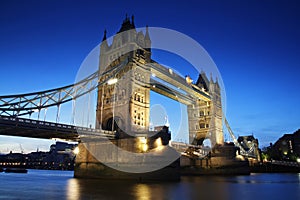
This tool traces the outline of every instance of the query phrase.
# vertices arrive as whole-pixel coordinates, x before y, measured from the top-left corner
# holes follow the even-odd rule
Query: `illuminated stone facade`
[[[200,99],[196,100],[194,104],[188,106],[189,135],[189,142],[192,144],[197,144],[201,145],[206,138],[210,139],[212,147],[217,144],[222,145],[224,141],[222,119],[222,107],[220,85],[219,87],[218,81],[214,81],[212,78],[208,80],[205,73],[203,71],[199,76],[199,77],[195,85],[203,89],[209,93],[211,97],[211,101],[204,101]]]
[[[126,17],[118,33],[113,38],[112,44],[110,46],[106,39],[106,31],[100,48],[100,61],[99,65],[100,81],[105,80],[109,77],[109,71],[115,68],[122,68],[115,77],[111,77],[117,81],[113,85],[108,82],[103,85],[98,87],[97,116],[97,122],[96,127],[106,130],[120,130],[125,133],[144,132],[149,131],[150,91],[148,84],[150,81],[150,71],[145,64],[151,61],[151,49],[150,51],[151,42],[148,31],[144,34],[136,31],[133,16],[131,20],[127,17]],[[113,118],[115,119],[113,123]]]
[[[110,78],[117,80],[112,84],[107,83],[98,86],[97,117],[96,128],[101,128],[105,130],[119,130],[128,134],[139,132],[149,132],[150,96],[150,89],[149,85],[151,76],[150,67],[144,64],[155,62],[151,60],[151,42],[147,28],[146,33],[136,31],[133,18],[130,20],[127,16],[117,34],[113,37],[112,44],[108,44],[105,31],[100,50],[99,77],[101,82]],[[195,85],[209,93],[211,97],[211,101],[195,100],[195,104],[187,105],[189,125],[189,143],[196,144],[202,144],[204,139],[209,138],[212,145],[219,144],[223,144],[222,113],[221,93],[218,81],[208,80],[205,73],[201,73]],[[109,72],[117,68],[121,69],[115,77],[109,77]],[[192,83],[187,80],[188,85]]]

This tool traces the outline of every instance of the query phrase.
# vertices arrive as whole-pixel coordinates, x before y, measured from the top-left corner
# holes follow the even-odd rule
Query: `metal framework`
[[[12,95],[0,96],[0,115],[5,116],[17,117],[25,115],[30,115],[35,112],[39,112],[43,109],[46,109],[50,107],[57,106],[57,117],[58,119],[60,105],[67,102],[74,100],[94,90],[100,85],[105,84],[110,78],[114,76],[122,69],[122,64],[124,67],[127,61],[126,59],[124,62],[105,72],[102,76],[109,74],[105,80],[99,82],[99,72],[97,71],[77,83],[62,87],[49,90],[42,91],[31,93]]]
[[[234,144],[235,144],[236,147],[240,148],[240,154],[247,157],[257,157],[254,154],[255,144],[252,144],[250,148],[248,149],[250,150],[245,150],[241,144],[239,143],[234,134],[231,128],[230,127],[228,122],[226,118],[225,119],[225,124],[228,130],[228,132],[229,132]]]

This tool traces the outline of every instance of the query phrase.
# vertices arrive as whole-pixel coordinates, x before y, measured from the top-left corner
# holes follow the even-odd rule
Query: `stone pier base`
[[[168,146],[163,146],[157,151],[151,150],[154,152],[138,153],[138,141],[134,138],[130,138],[128,139],[121,139],[114,141],[101,141],[80,143],[78,147],[80,151],[76,158],[74,173],[74,177],[79,178],[115,179],[121,179],[143,181],[169,181],[180,180],[180,163],[179,158],[172,162],[168,162],[168,158],[178,154],[175,150]],[[167,164],[160,168],[162,162],[166,162]],[[113,142],[116,145],[112,145]]]
[[[181,174],[184,175],[249,175],[250,173],[249,163],[248,160],[242,159],[236,156],[236,147],[232,146],[220,146],[213,149],[213,151],[210,155],[205,158],[194,158],[186,156],[182,156],[180,161],[181,165]]]

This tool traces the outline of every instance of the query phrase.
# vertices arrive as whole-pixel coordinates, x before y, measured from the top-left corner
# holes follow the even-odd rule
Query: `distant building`
[[[275,142],[275,143],[272,147],[272,149],[273,153],[272,158],[278,160],[287,160],[296,161],[298,157],[299,159],[300,157],[300,129],[298,130],[292,134],[285,134]]]
[[[14,153],[10,152],[9,154],[4,155],[0,155],[0,167],[22,167],[32,169],[47,169],[70,170],[74,170],[74,165],[75,155],[73,151],[77,145],[75,144],[70,144],[62,142],[56,142],[56,144],[50,145],[50,152],[43,152],[39,151],[28,153],[30,154]]]

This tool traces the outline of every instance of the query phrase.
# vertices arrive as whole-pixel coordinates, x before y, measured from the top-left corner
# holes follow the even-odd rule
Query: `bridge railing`
[[[55,131],[68,132],[77,133],[87,135],[94,135],[94,136],[98,135],[103,135],[111,137],[115,135],[115,132],[111,131],[98,129],[83,127],[71,125],[56,123],[52,122],[42,121],[31,119],[13,117],[5,116],[1,116],[0,114],[0,124],[3,126],[13,126],[20,127],[37,128],[46,129]]]

